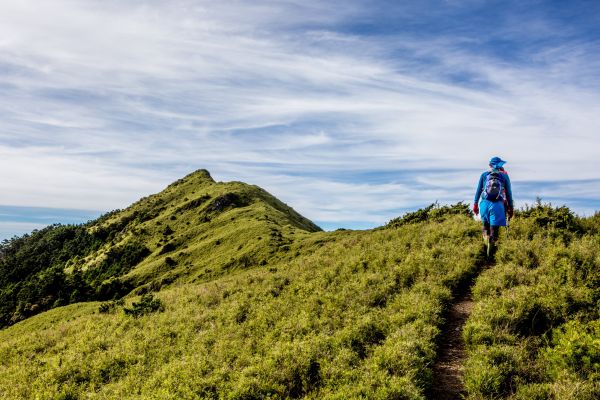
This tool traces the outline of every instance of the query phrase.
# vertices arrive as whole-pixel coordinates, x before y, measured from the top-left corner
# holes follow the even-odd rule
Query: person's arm
[[[506,191],[508,206],[512,209],[514,208],[512,191],[510,179],[507,173],[504,175],[506,186]]]
[[[485,176],[485,171],[480,177],[477,188],[474,200],[474,204],[478,204],[482,193],[484,184]]]

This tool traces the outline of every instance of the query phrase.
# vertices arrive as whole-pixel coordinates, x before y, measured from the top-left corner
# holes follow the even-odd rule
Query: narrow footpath
[[[460,400],[466,398],[466,393],[463,381],[463,369],[467,356],[462,334],[463,328],[472,311],[474,303],[472,299],[471,291],[477,277],[482,271],[495,265],[494,256],[490,259],[485,260],[474,277],[465,285],[459,286],[447,312],[438,343],[439,344],[437,357],[432,368],[433,376],[432,384],[427,397],[431,400]]]
[[[473,306],[473,302],[471,296],[471,288],[469,287],[462,293],[457,296],[452,304],[446,317],[446,323],[442,331],[439,341],[438,357],[433,367],[433,382],[429,398],[433,400],[449,400],[462,399],[466,393],[464,389],[462,368],[466,359],[466,352],[462,337],[462,329],[471,312]]]

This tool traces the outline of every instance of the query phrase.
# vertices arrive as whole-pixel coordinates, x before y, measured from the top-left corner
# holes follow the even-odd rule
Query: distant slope
[[[238,182],[216,183],[206,170],[199,170],[173,183],[160,193],[144,198],[127,208],[109,213],[85,225],[53,226],[15,240],[5,242],[0,247],[0,327],[13,323],[50,308],[80,301],[108,299],[122,296],[135,289],[138,293],[159,288],[177,281],[198,281],[209,280],[232,270],[264,265],[287,256],[286,252],[295,239],[311,232],[321,231],[319,227],[259,187]]]
[[[82,269],[96,271],[104,278],[109,278],[101,268],[102,261],[112,249],[125,247],[133,243],[141,243],[150,250],[148,256],[122,274],[122,280],[129,286],[138,287],[143,284],[162,285],[181,279],[196,281],[210,279],[232,269],[245,268],[266,264],[282,256],[296,237],[312,232],[321,231],[319,227],[259,187],[238,182],[216,183],[205,170],[199,170],[170,185],[162,192],[145,198],[99,223],[91,226],[89,230],[121,228],[100,250],[79,261]]]

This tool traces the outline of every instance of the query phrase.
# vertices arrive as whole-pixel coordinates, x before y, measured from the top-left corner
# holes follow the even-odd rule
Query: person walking
[[[507,226],[507,217],[512,218],[514,206],[510,178],[502,166],[507,162],[498,157],[492,157],[489,162],[489,170],[482,173],[478,183],[473,206],[473,211],[475,215],[479,214],[483,225],[483,236],[484,240],[488,246],[488,254],[494,243],[498,240],[499,230],[501,226]]]

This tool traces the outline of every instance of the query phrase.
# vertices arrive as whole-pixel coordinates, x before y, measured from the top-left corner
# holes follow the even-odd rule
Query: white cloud
[[[466,36],[425,37],[410,33],[387,35],[361,35],[337,28],[367,12],[359,3],[276,1],[239,2],[177,1],[40,1],[0,2],[0,138],[1,204],[103,209],[122,207],[196,168],[208,168],[217,179],[235,179],[260,184],[310,218],[322,221],[357,221],[384,222],[400,210],[439,201],[470,200],[475,180],[490,156],[497,154],[508,160],[512,181],[600,179],[597,113],[600,103],[597,69],[600,59],[593,43],[560,44],[551,49],[531,49],[531,63],[510,64],[465,49]],[[570,192],[597,202],[597,194],[562,184],[557,195],[568,199]],[[399,176],[386,182],[361,180],[370,171],[397,171]],[[525,34],[518,20],[504,30],[514,37]],[[550,29],[546,21],[537,21],[538,31]],[[419,15],[418,9],[406,6],[407,15]],[[439,169],[457,172],[440,177]],[[530,198],[529,194],[514,193],[519,198]],[[461,82],[463,75],[475,81]]]

